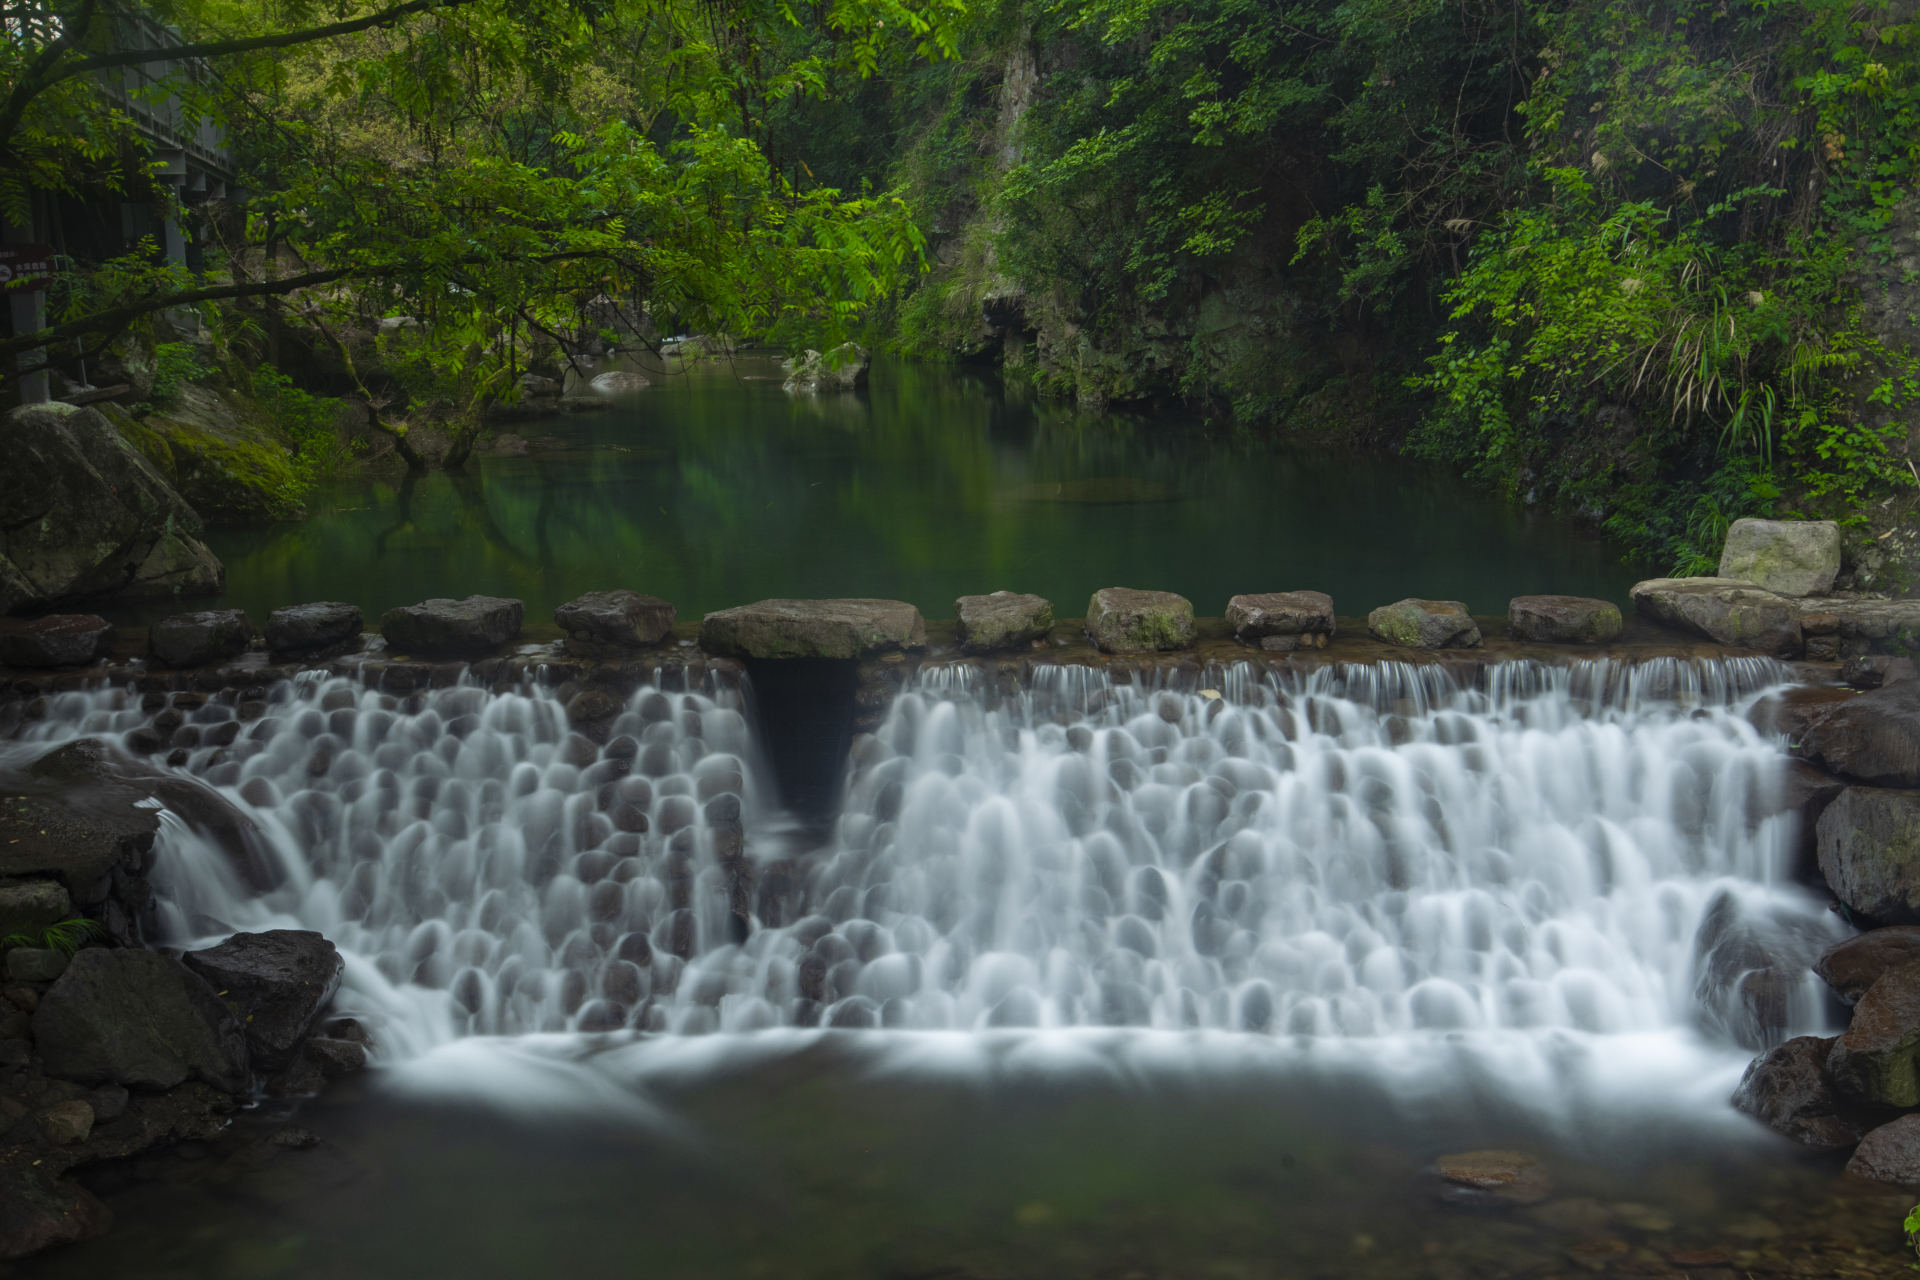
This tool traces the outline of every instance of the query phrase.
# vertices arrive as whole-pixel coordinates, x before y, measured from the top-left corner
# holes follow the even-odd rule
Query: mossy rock
[[[306,510],[297,497],[303,486],[294,468],[292,442],[259,404],[238,393],[183,383],[173,402],[138,419],[116,407],[107,414],[126,440],[140,451],[206,521],[213,524],[252,524],[305,519]]]
[[[1190,601],[1174,593],[1108,587],[1092,594],[1086,619],[1086,632],[1100,650],[1111,654],[1176,650],[1191,647],[1195,638],[1194,615]]]

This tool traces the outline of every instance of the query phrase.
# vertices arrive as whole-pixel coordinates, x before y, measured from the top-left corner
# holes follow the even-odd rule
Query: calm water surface
[[[260,615],[284,604],[329,598],[359,603],[369,616],[425,598],[483,593],[524,598],[530,622],[584,591],[625,586],[675,601],[683,618],[761,598],[863,596],[908,599],[930,617],[951,617],[956,596],[1005,588],[1048,596],[1063,616],[1080,616],[1091,591],[1112,584],[1181,592],[1205,615],[1219,615],[1233,593],[1304,588],[1330,591],[1343,615],[1412,595],[1465,600],[1476,612],[1503,612],[1513,594],[1556,591],[1625,601],[1637,573],[1614,546],[1471,489],[1441,471],[1390,458],[1305,453],[1223,431],[1179,412],[1089,414],[944,367],[880,363],[868,393],[794,398],[780,390],[778,364],[762,357],[694,367],[607,411],[512,423],[509,429],[553,442],[526,456],[480,455],[461,480],[437,473],[409,482],[350,479],[314,492],[304,524],[215,532],[208,541],[229,570],[228,602]]]

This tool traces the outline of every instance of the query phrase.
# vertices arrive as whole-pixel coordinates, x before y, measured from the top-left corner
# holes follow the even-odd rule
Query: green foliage
[[[49,925],[37,932],[9,935],[0,939],[0,950],[22,947],[46,949],[70,956],[87,942],[103,939],[107,936],[105,928],[96,920],[77,917]]]
[[[298,491],[287,496],[297,499],[317,481],[335,476],[346,467],[350,459],[347,443],[337,428],[341,406],[337,399],[313,395],[295,386],[293,380],[269,363],[251,370],[250,385],[253,396],[295,443],[294,468]]]
[[[147,407],[165,405],[177,399],[182,384],[203,379],[209,372],[199,360],[198,354],[191,345],[183,343],[161,343],[154,348],[154,377]]]

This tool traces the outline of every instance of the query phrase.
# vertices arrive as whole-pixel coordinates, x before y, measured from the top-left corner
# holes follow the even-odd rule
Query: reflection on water
[[[547,621],[554,606],[586,591],[627,585],[675,601],[684,617],[765,597],[880,596],[912,601],[931,617],[950,617],[955,596],[1004,588],[1045,594],[1063,616],[1079,616],[1091,590],[1112,584],[1176,590],[1216,616],[1232,593],[1309,587],[1331,591],[1344,614],[1410,595],[1466,600],[1476,611],[1502,612],[1512,594],[1557,591],[1624,600],[1636,574],[1613,548],[1550,518],[1525,515],[1434,470],[1387,458],[1305,454],[1229,433],[1181,413],[1090,414],[942,367],[880,363],[870,393],[798,399],[781,391],[772,360],[740,360],[669,377],[608,411],[508,423],[515,432],[554,442],[526,456],[478,455],[466,476],[335,483],[310,495],[307,523],[214,533],[209,541],[229,570],[228,602],[259,614],[288,603],[329,598],[358,602],[370,615],[427,597],[481,592],[525,598],[530,621]]]

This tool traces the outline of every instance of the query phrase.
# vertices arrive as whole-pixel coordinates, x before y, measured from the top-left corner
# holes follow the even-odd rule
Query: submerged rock
[[[636,649],[657,644],[670,635],[676,619],[676,608],[671,602],[625,589],[587,593],[556,609],[555,621],[567,634],[567,651],[591,657],[604,656],[608,650]]]
[[[1368,617],[1369,630],[1376,638],[1405,647],[1430,648],[1476,647],[1482,643],[1482,635],[1463,602],[1410,598],[1372,610]]]
[[[1106,588],[1095,592],[1090,600],[1085,625],[1088,636],[1098,648],[1107,653],[1131,653],[1177,650],[1191,647],[1195,637],[1193,608],[1189,600],[1174,593],[1123,588]]]
[[[390,648],[402,654],[442,657],[479,657],[488,655],[520,637],[524,615],[524,604],[518,599],[474,595],[460,601],[438,598],[390,610],[382,617],[381,630]]]
[[[1298,648],[1323,647],[1335,633],[1334,605],[1330,596],[1316,591],[1298,591],[1235,595],[1227,603],[1225,619],[1241,642],[1274,651],[1286,651]]]
[[[1879,1182],[1907,1185],[1920,1185],[1920,1115],[1905,1115],[1874,1129],[1865,1135],[1846,1167],[1848,1173]]]
[[[917,608],[898,600],[858,599],[766,600],[705,615],[700,632],[700,646],[711,654],[759,658],[865,658],[883,653],[925,647],[925,623]]]
[[[824,353],[808,349],[800,358],[783,361],[782,368],[789,375],[782,386],[786,392],[805,394],[853,391],[868,384],[870,359],[867,352],[855,343],[847,342]]]
[[[43,1171],[35,1164],[0,1164],[0,1260],[22,1258],[52,1246],[73,1243],[103,1234],[111,1226],[112,1214],[88,1191]]]
[[[246,1040],[239,1022],[204,980],[170,957],[145,950],[96,948],[80,951],[64,974],[41,999],[32,1021],[36,1045],[50,1075],[84,1083],[167,1089],[193,1077],[229,1093],[244,1089],[248,1079]]]
[[[148,651],[155,660],[174,668],[198,667],[230,659],[246,651],[254,636],[253,626],[243,611],[237,609],[192,612],[174,615],[154,625],[149,632]]]
[[[273,1071],[288,1065],[335,994],[345,966],[334,944],[315,931],[274,930],[261,933],[237,933],[215,947],[183,954],[182,963],[206,980],[223,1000],[236,1009],[243,1022],[252,1063],[258,1070]]]
[[[363,630],[363,617],[359,606],[343,602],[316,602],[280,608],[270,614],[265,633],[267,645],[276,655],[303,656],[333,655],[359,645]]]
[[[1624,625],[1619,608],[1609,601],[1562,595],[1535,595],[1512,598],[1509,608],[1509,632],[1513,639],[1534,642],[1576,644],[1596,644],[1609,642],[1619,635]]]
[[[1879,978],[1894,967],[1920,959],[1920,926],[1896,925],[1865,932],[1832,945],[1817,958],[1812,968],[1845,1004],[1854,1005]]]
[[[1838,524],[1832,521],[1780,521],[1744,518],[1735,520],[1729,528],[1719,568],[1719,578],[1743,580],[1785,596],[1824,596],[1830,592],[1841,565],[1841,540]]]
[[[1803,640],[1796,603],[1744,580],[1700,577],[1696,578],[1647,580],[1636,584],[1629,593],[1637,611],[1667,625],[1701,634],[1728,646],[1747,648],[1778,657],[1796,657],[1802,652]]]
[[[613,396],[632,394],[647,389],[652,383],[643,374],[627,371],[611,371],[594,376],[589,385],[592,391],[600,395]]]
[[[1920,681],[1902,681],[1840,701],[1807,725],[1800,736],[1799,754],[1830,770],[1878,787],[1920,787]]]
[[[1824,1066],[1835,1040],[1804,1035],[1787,1041],[1752,1060],[1731,1100],[1734,1106],[1802,1145],[1818,1150],[1840,1149],[1855,1144],[1869,1126],[1832,1091]]]
[[[1837,1092],[1847,1099],[1899,1108],[1920,1107],[1920,1074],[1916,1074],[1916,1055],[1920,1055],[1920,960],[1888,969],[1858,1000],[1849,1029],[1837,1038],[1827,1058],[1827,1074]]]
[[[1829,805],[1817,823],[1818,865],[1831,891],[1851,911],[1881,924],[1920,923],[1920,794],[1903,790],[1850,787]]]
[[[1001,590],[985,595],[962,596],[956,600],[957,635],[965,652],[984,653],[1016,648],[1046,637],[1053,624],[1053,611],[1050,601],[1038,596]]]
[[[1544,1201],[1552,1194],[1554,1183],[1546,1169],[1530,1154],[1505,1150],[1481,1150],[1438,1157],[1433,1167],[1434,1173],[1451,1186],[1447,1198],[1470,1202],[1496,1202],[1517,1205],[1529,1205]]]
[[[0,619],[0,666],[39,667],[88,665],[110,654],[114,638],[114,628],[100,616],[85,614],[56,614],[33,620]]]

